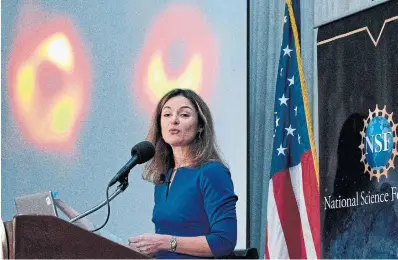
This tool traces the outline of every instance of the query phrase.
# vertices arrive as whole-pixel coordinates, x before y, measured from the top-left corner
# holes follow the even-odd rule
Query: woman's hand
[[[138,236],[129,238],[129,247],[138,252],[142,254],[149,255],[151,255],[161,250],[165,250],[169,249],[170,245],[170,241],[171,237],[166,235],[154,234],[143,234]]]

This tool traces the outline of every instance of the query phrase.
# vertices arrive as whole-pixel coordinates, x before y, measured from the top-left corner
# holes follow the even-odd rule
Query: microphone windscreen
[[[155,149],[152,143],[148,141],[142,141],[134,146],[131,151],[131,155],[134,156],[134,155],[137,156],[137,164],[141,164],[146,162],[150,160],[154,155],[155,153]]]

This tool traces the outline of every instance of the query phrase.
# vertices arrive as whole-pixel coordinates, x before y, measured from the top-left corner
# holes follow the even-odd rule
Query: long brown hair
[[[158,103],[152,119],[151,125],[148,133],[147,140],[151,142],[155,147],[155,155],[146,165],[143,174],[144,179],[156,184],[161,182],[161,175],[166,173],[169,169],[174,168],[174,158],[171,146],[164,141],[161,132],[161,112],[163,107],[167,101],[174,97],[182,96],[188,99],[194,106],[198,114],[198,128],[204,129],[196,134],[196,138],[190,143],[190,151],[192,156],[193,168],[209,161],[216,161],[224,165],[226,165],[221,158],[218,146],[216,142],[212,116],[209,108],[200,96],[193,91],[188,89],[174,89],[164,95]]]

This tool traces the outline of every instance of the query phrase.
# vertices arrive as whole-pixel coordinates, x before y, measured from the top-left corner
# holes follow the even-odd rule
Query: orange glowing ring
[[[90,91],[90,67],[82,43],[74,29],[72,22],[65,18],[59,18],[48,22],[34,30],[23,31],[16,37],[11,54],[8,71],[8,85],[12,111],[21,127],[22,132],[30,142],[41,148],[50,148],[54,150],[67,151],[74,147],[78,131],[87,111]]]
[[[204,98],[209,100],[212,90],[218,67],[217,46],[216,41],[208,24],[197,8],[191,6],[173,5],[160,14],[154,22],[147,36],[143,50],[141,54],[135,70],[135,84],[132,90],[142,106],[148,114],[153,111],[154,106],[163,95],[173,88],[188,88],[194,90]],[[180,42],[184,44],[185,54],[180,64],[178,69],[173,70],[167,66],[167,51],[175,42]]]

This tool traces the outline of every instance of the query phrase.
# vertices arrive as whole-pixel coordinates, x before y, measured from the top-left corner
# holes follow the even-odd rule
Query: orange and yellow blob
[[[209,98],[212,90],[218,67],[217,46],[216,41],[208,24],[198,9],[194,7],[181,5],[173,5],[167,9],[157,17],[148,34],[142,53],[135,69],[135,77],[133,89],[136,97],[139,101],[141,106],[149,113],[153,111],[155,105],[162,96],[169,91],[175,88],[180,88],[191,89],[195,91],[205,98]],[[169,49],[176,43],[182,43],[185,50],[183,57],[176,70],[172,68],[167,63]]]
[[[89,99],[90,81],[90,74],[89,63],[82,44],[71,22],[66,17],[48,22],[39,28],[21,31],[14,42],[8,69],[8,86],[12,112],[16,118],[24,136],[32,143],[41,148],[53,148],[53,150],[67,151],[74,147],[77,135],[87,111]]]

